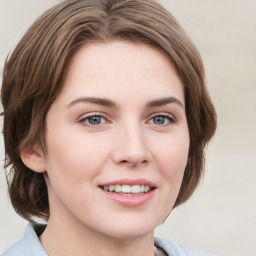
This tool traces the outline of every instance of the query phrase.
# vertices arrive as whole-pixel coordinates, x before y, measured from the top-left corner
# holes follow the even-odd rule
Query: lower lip
[[[109,192],[102,189],[101,190],[105,196],[106,196],[112,200],[124,206],[130,207],[134,207],[142,205],[149,201],[154,195],[156,189],[154,189],[149,192],[143,194],[137,195],[126,195],[113,192]]]

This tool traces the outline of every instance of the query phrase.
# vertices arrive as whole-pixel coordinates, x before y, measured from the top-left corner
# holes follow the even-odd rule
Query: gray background
[[[256,223],[256,161],[256,119],[255,115],[256,101],[256,1],[252,0],[162,0],[162,2],[180,22],[198,47],[202,55],[206,67],[208,86],[218,114],[218,128],[215,138],[208,148],[207,157],[206,174],[202,183],[189,202],[174,210],[167,222],[156,230],[156,234],[189,246],[227,256],[256,255],[255,237]],[[59,1],[55,0],[0,0],[0,70],[2,71],[4,60],[9,51],[12,50],[28,27],[42,12]],[[0,174],[0,253],[22,236],[26,222],[16,215],[7,198],[6,184],[3,170]],[[0,137],[0,164],[2,167],[4,154],[2,138]]]

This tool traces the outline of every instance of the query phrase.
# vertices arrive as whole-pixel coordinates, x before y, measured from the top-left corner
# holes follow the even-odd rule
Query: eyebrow
[[[156,99],[148,102],[146,106],[146,107],[150,108],[154,107],[158,107],[166,105],[171,103],[175,103],[182,107],[183,109],[184,107],[184,106],[182,102],[178,99],[174,97],[166,97],[164,98]]]
[[[67,107],[71,107],[79,103],[91,103],[103,106],[110,107],[116,107],[116,104],[112,101],[108,99],[95,97],[79,97],[68,104]]]
[[[118,106],[111,100],[105,98],[91,97],[79,97],[68,104],[67,107],[71,107],[79,103],[91,103],[103,106],[110,107],[114,107]],[[166,105],[171,103],[175,103],[184,108],[184,106],[182,102],[181,101],[174,97],[164,97],[166,98],[162,98],[149,101],[146,105],[147,108],[158,107]]]

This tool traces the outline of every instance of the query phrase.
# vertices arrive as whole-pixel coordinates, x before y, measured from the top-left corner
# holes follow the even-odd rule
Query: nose
[[[148,146],[146,138],[142,128],[138,125],[134,125],[128,124],[130,125],[124,125],[119,127],[115,137],[116,137],[114,144],[113,157],[113,161],[118,165],[125,165],[132,168],[147,165],[151,159],[151,155]]]

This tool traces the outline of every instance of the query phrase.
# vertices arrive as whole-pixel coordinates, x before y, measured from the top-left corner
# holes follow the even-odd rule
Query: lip
[[[152,199],[155,194],[156,190],[156,184],[148,180],[142,179],[137,179],[133,180],[129,179],[120,179],[122,180],[117,180],[109,182],[102,184],[99,185],[99,188],[103,195],[115,202],[123,206],[130,207],[137,207],[142,205],[146,203],[151,199]],[[101,187],[105,186],[109,186],[110,185],[131,185],[129,186],[136,185],[147,185],[154,189],[146,193],[133,195],[131,194],[127,195],[113,192],[106,191]]]

